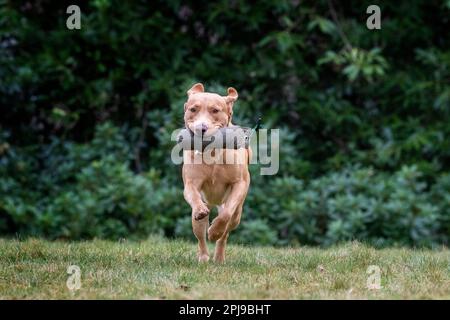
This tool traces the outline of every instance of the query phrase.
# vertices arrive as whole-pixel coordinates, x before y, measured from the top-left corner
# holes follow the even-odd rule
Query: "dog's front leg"
[[[193,219],[197,220],[201,220],[209,214],[209,209],[203,201],[201,197],[200,191],[201,183],[198,181],[186,181],[184,187],[184,197],[192,209],[192,213]]]
[[[249,185],[249,181],[242,180],[232,185],[230,193],[227,198],[223,206],[219,211],[219,215],[214,219],[212,224],[208,231],[208,238],[212,241],[216,241],[222,237],[227,230],[228,223],[235,212],[241,206],[245,199],[248,189]]]
[[[206,240],[206,233],[209,223],[208,215],[209,209],[206,205],[201,198],[200,192],[198,191],[199,186],[194,183],[188,182],[185,183],[184,194],[185,200],[189,203],[192,209],[192,226],[194,234],[198,240],[198,258],[199,262],[207,262],[209,259],[209,257]]]

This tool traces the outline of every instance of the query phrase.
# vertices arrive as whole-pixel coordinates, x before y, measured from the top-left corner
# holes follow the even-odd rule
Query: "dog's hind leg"
[[[218,240],[216,241],[216,245],[214,255],[214,262],[219,263],[223,263],[225,260],[225,253],[226,245],[229,234],[228,232],[225,232],[222,237]]]
[[[192,217],[192,224],[193,232],[196,237],[198,240],[198,254],[197,254],[199,263],[200,262],[207,262],[209,261],[209,257],[206,239],[206,234],[209,223],[209,217],[207,216],[200,220],[196,220],[196,219],[193,214]]]
[[[225,251],[228,237],[230,232],[235,229],[239,225],[243,206],[242,205],[237,208],[235,212],[232,216],[227,226],[227,228],[225,232],[222,237],[218,240],[217,239],[214,256],[214,261],[218,263],[223,263],[225,260]]]

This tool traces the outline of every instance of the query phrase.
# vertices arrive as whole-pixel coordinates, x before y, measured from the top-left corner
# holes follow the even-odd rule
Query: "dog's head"
[[[188,99],[184,106],[184,119],[186,127],[198,135],[211,135],[220,128],[229,126],[230,124],[233,112],[233,103],[238,99],[238,92],[233,88],[228,88],[228,96],[223,96],[213,93],[204,92],[204,88],[201,83],[197,83],[192,88],[187,91]]]

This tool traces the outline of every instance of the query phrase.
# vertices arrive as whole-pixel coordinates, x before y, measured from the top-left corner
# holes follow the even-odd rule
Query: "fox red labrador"
[[[239,225],[244,202],[250,185],[250,175],[248,169],[248,165],[251,154],[250,148],[242,148],[238,149],[216,149],[211,153],[212,159],[205,160],[205,154],[197,150],[183,150],[183,156],[184,162],[182,170],[182,174],[184,185],[184,197],[192,209],[192,221],[193,231],[198,241],[198,261],[205,262],[209,260],[206,238],[216,242],[214,261],[219,262],[224,262],[226,244],[229,233]],[[212,135],[221,128],[232,126],[233,105],[239,96],[235,88],[228,88],[228,93],[225,97],[215,93],[204,92],[204,87],[201,83],[197,83],[187,92],[188,98],[184,106],[184,116],[185,126],[195,134],[203,137]],[[217,207],[218,215],[209,227],[209,214],[212,207]],[[234,159],[231,163],[227,159]]]

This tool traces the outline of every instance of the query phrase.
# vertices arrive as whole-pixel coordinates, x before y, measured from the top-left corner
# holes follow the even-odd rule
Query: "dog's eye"
[[[196,113],[196,108],[193,107],[189,109],[189,111],[194,113],[195,111]]]
[[[219,109],[212,109],[212,113],[218,113],[219,111]]]

